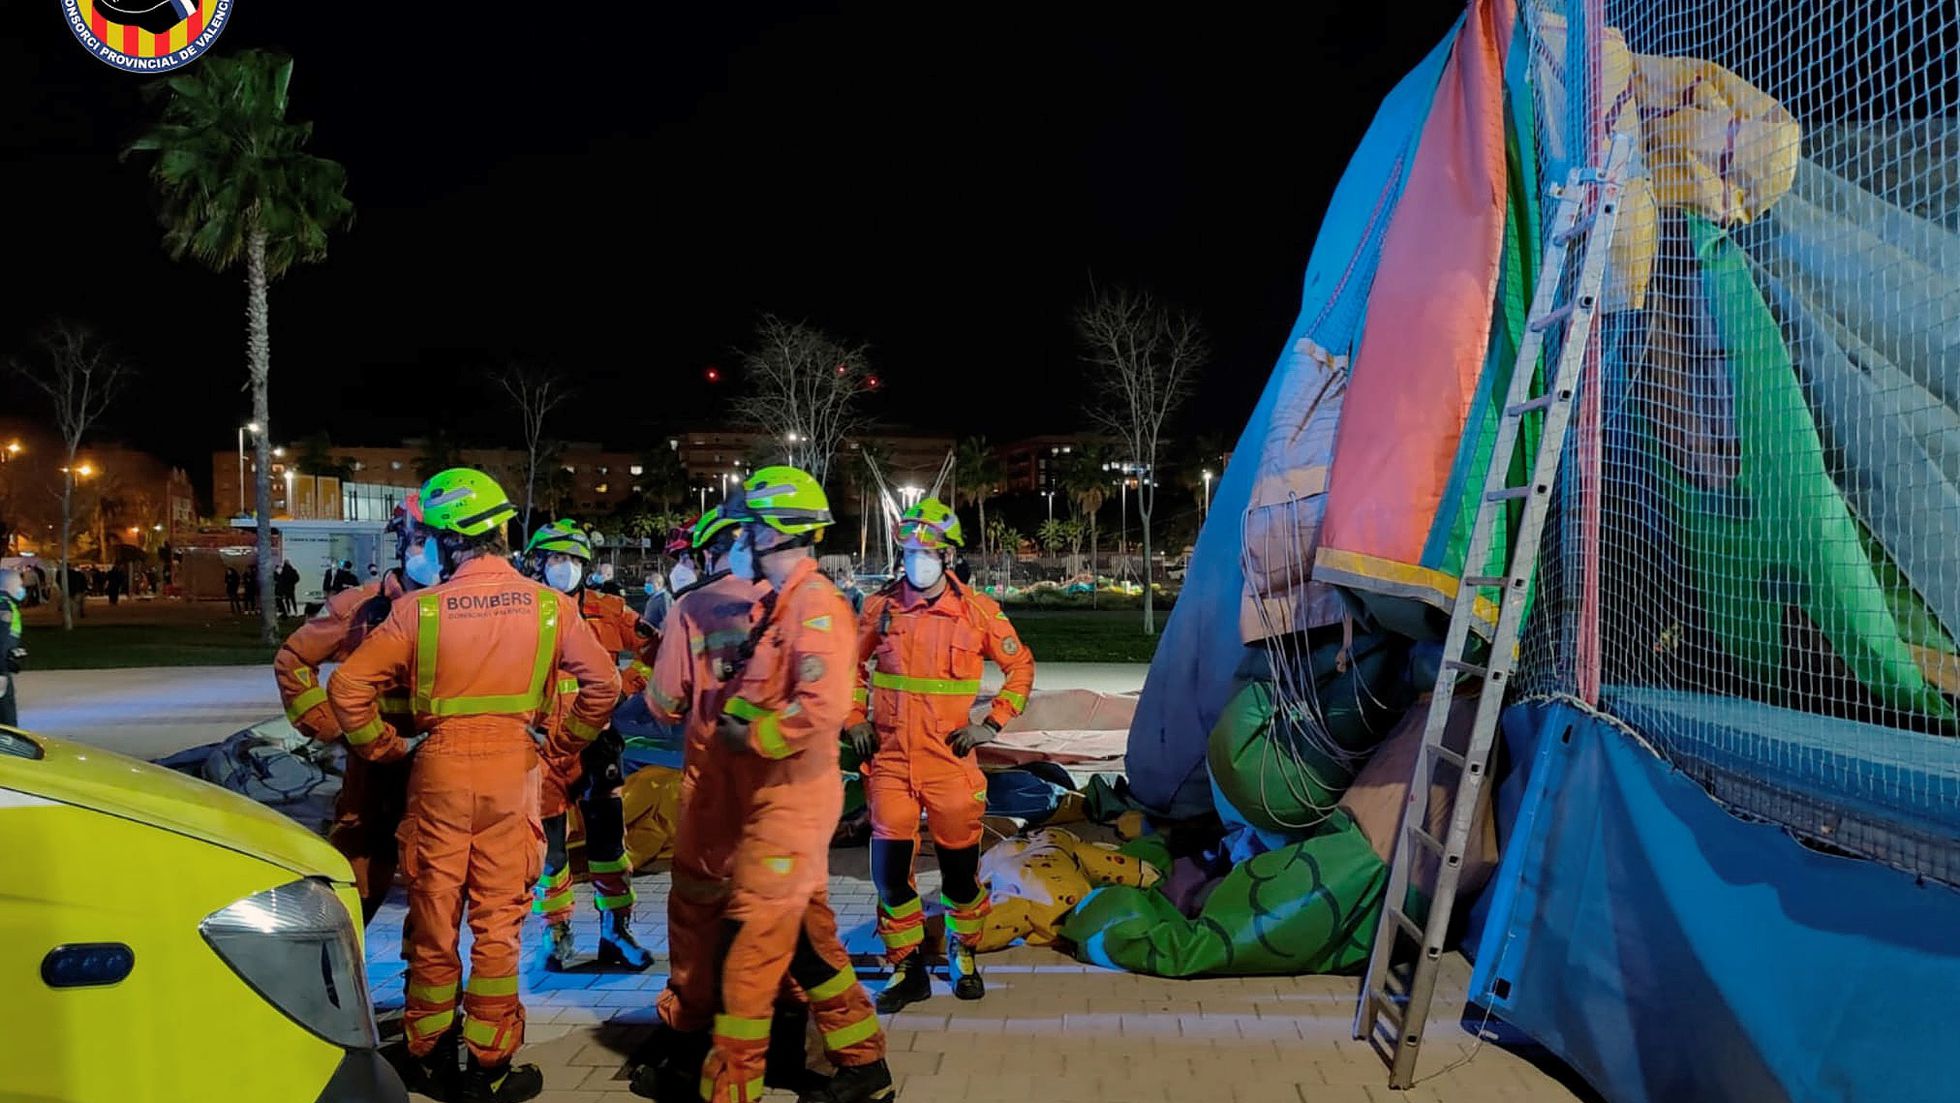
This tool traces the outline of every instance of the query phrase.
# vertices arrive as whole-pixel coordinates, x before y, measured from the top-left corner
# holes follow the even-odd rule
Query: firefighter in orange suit
[[[708,768],[725,684],[750,633],[760,600],[771,591],[766,584],[731,572],[726,564],[735,542],[737,525],[717,508],[700,517],[690,535],[691,551],[700,555],[707,574],[685,581],[664,620],[659,651],[644,695],[655,720],[683,730],[680,818],[676,831],[668,909],[669,978],[656,1006],[659,1022],[654,1037],[635,1057],[634,1090],[644,1096],[673,1103],[696,1098],[719,997],[717,970],[723,908],[729,892],[729,868],[744,820],[741,794],[733,790],[734,770]]]
[[[567,806],[573,800],[579,805],[587,864],[599,917],[599,964],[639,971],[652,965],[653,956],[637,942],[630,925],[635,899],[630,856],[626,852],[622,796],[624,778],[620,761],[625,745],[610,723],[599,739],[586,744],[577,756],[545,760],[540,803],[547,845],[535,911],[544,916],[551,936],[545,962],[550,971],[565,971],[574,959],[572,874],[567,847]],[[621,681],[624,695],[637,695],[645,686],[653,634],[619,596],[602,593],[585,585],[593,557],[590,536],[572,520],[557,520],[541,527],[526,544],[526,573],[577,600],[582,618],[608,653],[631,656]],[[570,710],[576,682],[561,685],[546,731],[556,731]]]
[[[847,734],[861,760],[873,828],[871,868],[881,902],[877,928],[895,972],[876,1003],[882,1014],[930,997],[930,981],[918,951],[924,935],[924,914],[913,873],[922,810],[933,840],[942,876],[941,901],[951,934],[949,970],[956,997],[979,1000],[986,991],[973,954],[990,907],[987,890],[977,880],[987,784],[971,753],[1023,710],[1034,679],[1034,659],[996,602],[948,577],[947,559],[962,541],[957,515],[940,501],[928,497],[903,513],[895,534],[903,552],[903,577],[867,600],[858,620],[858,686]],[[1006,679],[983,722],[973,723],[971,715],[986,659],[994,660]]]
[[[742,528],[730,558],[732,572],[771,583],[720,702],[714,747],[702,774],[726,772],[744,813],[732,858],[719,982],[721,999],[700,1092],[707,1103],[755,1103],[761,1096],[773,1007],[787,975],[804,989],[837,1076],[805,1099],[850,1103],[894,1098],[881,1028],[843,948],[827,901],[828,849],[844,804],[838,739],[850,705],[854,651],[850,605],[817,568],[813,544],[832,519],[824,491],[808,473],[786,466],[761,468],[745,482],[742,497],[722,507]]]
[[[301,734],[324,743],[342,736],[319,675],[321,665],[343,661],[388,614],[394,599],[419,586],[396,566],[371,583],[333,594],[319,616],[309,620],[289,635],[274,659],[275,678],[288,720]],[[361,900],[364,922],[371,922],[389,894],[398,862],[397,828],[406,804],[408,763],[371,764],[359,755],[348,754],[328,839],[349,860]],[[421,553],[420,542],[411,544],[407,509],[399,505],[386,530],[396,538],[398,563]],[[384,719],[401,730],[412,730],[405,688],[397,687],[381,699]]]
[[[329,699],[352,750],[374,762],[391,762],[413,753],[407,805],[399,836],[410,905],[405,1029],[408,1057],[402,1065],[412,1088],[464,1103],[518,1103],[542,1091],[542,1074],[534,1065],[512,1066],[523,1039],[525,1016],[519,997],[520,934],[545,843],[539,817],[539,715],[548,705],[558,676],[577,680],[576,702],[545,752],[570,755],[600,734],[620,691],[616,667],[565,596],[521,577],[504,558],[502,531],[516,511],[496,482],[477,470],[451,469],[435,474],[421,489],[411,516],[424,538],[422,552],[404,570],[429,588],[404,596],[330,679]],[[407,684],[417,734],[406,736],[380,718],[381,694]],[[469,982],[464,986],[457,945],[465,906],[474,938]],[[468,1047],[468,1068],[456,1079],[457,1037]]]

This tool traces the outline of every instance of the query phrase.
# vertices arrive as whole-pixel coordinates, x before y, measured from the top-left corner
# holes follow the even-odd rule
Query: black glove
[[[992,742],[997,738],[998,730],[987,724],[982,723],[968,725],[955,731],[947,738],[947,742],[959,757],[967,757],[975,747]]]
[[[872,759],[879,747],[879,739],[874,725],[869,722],[862,722],[846,729],[844,733],[845,738],[861,761]]]
[[[739,753],[750,750],[749,737],[750,727],[748,721],[724,713],[718,720],[716,734],[722,746],[732,752]]]
[[[580,751],[580,776],[567,793],[574,800],[582,800],[589,793],[604,794],[613,792],[623,784],[623,774],[620,758],[623,748],[623,741],[616,729],[609,727]]]

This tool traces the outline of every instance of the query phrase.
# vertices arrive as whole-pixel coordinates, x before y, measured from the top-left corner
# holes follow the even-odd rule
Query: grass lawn
[[[127,667],[270,664],[277,647],[259,643],[257,617],[231,616],[222,603],[125,603],[114,610],[95,600],[71,633],[63,631],[53,610],[44,607],[29,611],[25,640],[29,670],[101,669]],[[1150,662],[1158,637],[1143,636],[1139,610],[1037,609],[1008,608],[1008,614],[1040,662]],[[289,631],[300,622],[290,618],[282,622],[282,631]],[[1158,626],[1160,633],[1168,614],[1160,610]]]
[[[1158,612],[1158,636],[1143,635],[1141,611],[1134,610],[1064,610],[1006,608],[1008,615],[1039,662],[1150,662],[1168,614],[1164,610]]]
[[[77,621],[74,631],[64,631],[53,617],[29,621],[25,634],[29,670],[99,669],[129,667],[269,664],[278,648],[260,643],[257,618],[231,617],[220,603],[202,603],[187,608],[179,607],[172,616],[139,618],[103,616],[107,609],[91,603],[88,617]],[[290,618],[281,623],[286,631],[300,622]]]

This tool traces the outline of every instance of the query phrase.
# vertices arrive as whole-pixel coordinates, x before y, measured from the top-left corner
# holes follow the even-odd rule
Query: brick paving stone
[[[1351,977],[1173,980],[1105,971],[1042,948],[1019,948],[986,956],[987,999],[959,1002],[939,980],[932,1000],[885,1019],[901,1099],[909,1103],[1428,1103],[1571,1103],[1576,1098],[1552,1077],[1511,1052],[1486,1043],[1466,1064],[1476,1038],[1458,1022],[1470,971],[1454,954],[1444,962],[1416,1089],[1390,1093],[1384,1061],[1366,1044],[1349,1038],[1356,980]],[[622,1103],[632,1097],[622,1073],[629,1053],[653,1022],[652,1001],[666,980],[664,917],[667,874],[637,876],[636,927],[657,961],[642,974],[583,971],[552,975],[541,968],[542,923],[528,922],[522,988],[530,1015],[529,1040],[521,1059],[540,1064],[548,1086],[539,1103]],[[839,852],[833,862],[831,902],[869,990],[885,983],[874,926],[876,897],[866,877],[864,852]],[[403,984],[399,936],[405,912],[398,893],[369,929],[369,995],[399,1004]],[[596,942],[588,889],[579,885],[578,937],[587,954]],[[937,876],[928,870],[920,879],[929,906],[936,906]],[[772,1090],[767,1103],[794,1103],[794,1095]]]

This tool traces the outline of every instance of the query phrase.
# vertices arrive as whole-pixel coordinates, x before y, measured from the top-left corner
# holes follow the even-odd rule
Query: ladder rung
[[[1439,744],[1430,744],[1430,749],[1436,756],[1453,765],[1461,770],[1467,767],[1468,759],[1461,754]]]
[[[1543,331],[1555,325],[1572,315],[1576,304],[1571,301],[1564,305],[1556,308],[1533,320],[1529,324],[1529,329],[1533,331]]]
[[[1368,994],[1373,1003],[1376,1014],[1389,1023],[1393,1029],[1393,1034],[1400,1038],[1406,1018],[1403,1007],[1383,990],[1375,990]]]
[[[1520,403],[1506,406],[1505,416],[1514,417],[1529,413],[1548,409],[1558,401],[1557,395],[1549,393]]]
[[[1509,580],[1503,576],[1477,575],[1464,576],[1463,584],[1475,588],[1500,588],[1506,586]]]
[[[1398,909],[1385,906],[1384,910],[1393,921],[1413,940],[1420,945],[1424,940],[1424,931],[1407,915]]]
[[[1484,666],[1461,660],[1446,660],[1442,665],[1447,669],[1457,670],[1478,677],[1486,677],[1490,671]]]
[[[1596,213],[1577,220],[1571,225],[1553,235],[1552,244],[1561,247],[1565,245],[1573,239],[1588,232],[1596,221]]]
[[[1416,841],[1425,848],[1440,856],[1444,854],[1446,848],[1442,840],[1437,839],[1421,826],[1409,825],[1406,832]]]
[[[1534,489],[1530,486],[1515,486],[1487,492],[1485,496],[1486,501],[1494,502],[1526,499]]]

